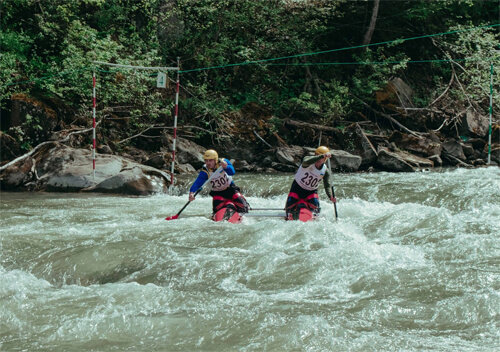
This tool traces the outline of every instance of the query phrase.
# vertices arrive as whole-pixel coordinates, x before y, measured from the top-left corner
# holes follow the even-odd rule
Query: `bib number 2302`
[[[227,185],[228,181],[228,179],[226,175],[216,179],[211,180],[211,185],[213,189],[219,189]]]

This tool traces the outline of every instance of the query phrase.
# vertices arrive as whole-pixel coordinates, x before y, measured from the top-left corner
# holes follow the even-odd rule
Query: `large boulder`
[[[12,191],[13,190],[17,190],[24,185],[30,182],[33,178],[35,174],[34,165],[34,161],[32,157],[28,156],[19,162],[9,166],[4,170],[0,174],[0,189]]]
[[[295,168],[299,166],[302,160],[306,153],[305,149],[299,146],[293,146],[289,147],[278,147],[276,150],[275,156],[279,163],[292,166]]]
[[[411,172],[416,171],[419,169],[423,169],[432,168],[435,164],[430,160],[425,158],[419,157],[409,153],[402,151],[391,151],[386,148],[380,148],[378,152],[378,156],[377,163],[381,168],[388,171],[401,172]]]
[[[94,178],[92,151],[72,148],[56,142],[45,144],[30,157],[24,158],[1,171],[0,178],[2,189],[21,189],[55,192],[72,192],[85,191],[140,195],[147,195],[157,193],[166,192],[170,183],[170,176],[164,172],[114,155],[96,155],[95,177]],[[25,173],[25,178],[18,177],[21,171]],[[30,168],[30,159],[33,164]]]
[[[483,115],[478,112],[469,110],[467,113],[462,116],[460,127],[460,133],[466,135],[470,135],[479,137],[483,138],[487,136],[489,129],[489,118]]]
[[[345,171],[350,172],[357,171],[361,165],[362,159],[360,156],[351,154],[345,151],[339,150],[331,150],[332,157],[331,160],[331,164],[332,170],[339,171]]]
[[[400,132],[395,130],[389,138],[389,141],[394,143],[400,148],[422,156],[429,157],[435,155],[441,155],[442,149],[441,143],[433,141],[431,138],[422,137],[418,137]]]
[[[449,164],[454,165],[461,162],[465,162],[467,158],[466,157],[461,143],[453,139],[449,139],[442,143],[443,150],[441,155],[444,161],[447,161]]]
[[[378,103],[393,110],[396,110],[396,107],[400,107],[404,108],[413,106],[412,99],[414,93],[411,87],[400,78],[396,77],[389,80],[386,85],[383,89],[375,93],[375,97]]]
[[[193,142],[181,137],[177,137],[176,144],[176,161],[180,164],[191,164],[194,168],[198,169],[202,167],[204,163],[203,155],[207,148],[205,148]],[[169,145],[173,145],[173,136],[167,135]],[[219,152],[219,157],[226,157],[223,155]],[[172,150],[172,148],[169,149]],[[170,160],[171,163],[171,157]]]
[[[366,168],[371,165],[375,163],[377,159],[377,152],[376,150],[366,135],[363,131],[359,124],[355,123],[347,127],[343,134],[343,140],[341,141],[342,149],[352,154],[361,156],[361,167]]]

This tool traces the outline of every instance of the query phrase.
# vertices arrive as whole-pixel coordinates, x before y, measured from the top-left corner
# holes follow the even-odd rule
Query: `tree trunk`
[[[367,45],[370,44],[372,37],[376,24],[380,0],[374,0],[374,4],[373,8],[372,15],[369,27],[366,33],[363,41],[363,45]]]

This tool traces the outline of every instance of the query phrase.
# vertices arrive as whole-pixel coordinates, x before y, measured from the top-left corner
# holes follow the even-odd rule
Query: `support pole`
[[[173,186],[174,182],[174,172],[175,156],[176,150],[177,128],[178,106],[179,97],[179,93],[180,77],[179,72],[180,68],[179,57],[177,59],[177,64],[178,68],[177,73],[176,92],[175,99],[175,104],[174,125],[174,130],[173,141],[172,154],[171,175],[171,187]]]
[[[93,114],[92,112],[93,118],[93,169],[93,180],[95,180],[96,157],[95,151],[96,149],[96,81],[95,68],[93,71]]]
[[[490,77],[490,96],[489,117],[489,126],[488,147],[488,153],[487,164],[490,165],[491,163],[491,146],[492,140],[491,142],[492,136],[492,109],[493,89],[493,62],[491,62]]]

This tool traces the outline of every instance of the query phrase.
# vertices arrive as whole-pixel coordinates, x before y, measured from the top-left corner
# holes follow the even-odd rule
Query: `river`
[[[55,194],[1,193],[0,268],[0,351],[431,351],[500,351],[500,168],[492,167],[479,169],[447,169],[415,173],[383,173],[335,174],[335,187],[339,217],[336,222],[333,205],[328,203],[321,186],[322,213],[318,220],[310,223],[286,222],[280,218],[264,217],[245,218],[241,224],[215,223],[209,220],[212,199],[202,193],[188,206],[177,220],[165,221],[165,217],[176,214],[187,201],[187,194],[135,197],[86,194]],[[293,174],[237,174],[234,178],[253,208],[282,208]]]

